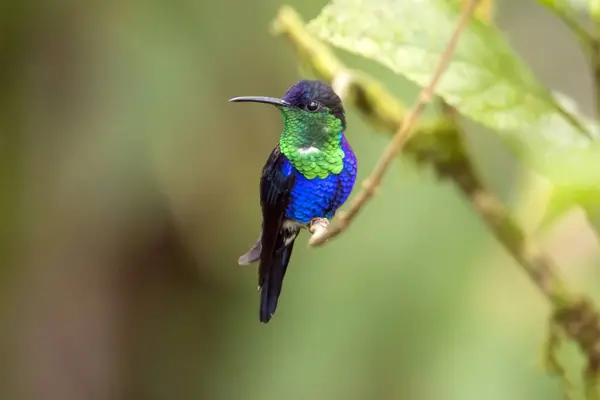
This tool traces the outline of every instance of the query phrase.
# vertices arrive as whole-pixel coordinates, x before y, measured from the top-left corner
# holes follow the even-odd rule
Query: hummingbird
[[[354,186],[357,173],[357,159],[345,135],[346,127],[345,114],[341,99],[329,85],[317,80],[301,80],[289,88],[282,98],[256,96],[234,97],[229,102],[252,102],[269,104],[279,109],[283,117],[283,128],[278,143],[270,154],[262,170],[260,181],[260,201],[262,212],[262,228],[258,239],[252,247],[238,259],[238,265],[249,265],[259,260],[258,285],[260,292],[259,320],[263,323],[268,323],[276,310],[284,278],[295,242],[302,228],[308,228],[313,220],[321,218],[331,219],[339,208],[348,198]]]

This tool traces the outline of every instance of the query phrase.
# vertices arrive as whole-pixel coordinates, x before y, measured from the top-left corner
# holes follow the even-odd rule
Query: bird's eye
[[[319,103],[315,101],[311,101],[306,105],[306,109],[311,112],[314,112],[318,110],[319,108]]]

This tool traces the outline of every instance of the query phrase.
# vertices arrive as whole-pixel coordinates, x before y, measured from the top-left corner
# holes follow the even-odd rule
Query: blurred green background
[[[397,399],[502,400],[561,399],[561,383],[543,373],[541,358],[547,309],[542,297],[452,187],[400,160],[387,176],[380,191],[348,232],[322,249],[307,249],[305,233],[296,245],[277,313],[269,325],[259,324],[256,266],[239,267],[236,259],[252,245],[260,229],[258,186],[260,171],[281,130],[281,117],[271,107],[228,104],[228,98],[241,95],[280,95],[301,76],[289,44],[268,34],[268,25],[282,3],[276,0],[84,1],[7,0],[0,5],[0,367],[0,399],[20,400],[131,399],[139,400],[204,399]],[[497,11],[497,23],[544,83],[575,98],[588,115],[592,110],[590,77],[568,30],[532,2],[502,1]],[[537,180],[524,170],[490,133],[469,125],[468,140],[483,177],[531,230],[543,209]],[[566,278],[577,290],[587,290],[598,300],[598,248],[577,212],[537,239],[559,263]],[[348,136],[359,158],[359,181],[371,171],[388,138],[363,123],[355,110],[348,106]],[[373,63],[340,53],[343,60],[376,76],[408,104],[413,101],[417,88]],[[325,1],[290,2],[308,20],[317,14]],[[568,347],[561,355],[575,378],[582,363],[575,349]]]

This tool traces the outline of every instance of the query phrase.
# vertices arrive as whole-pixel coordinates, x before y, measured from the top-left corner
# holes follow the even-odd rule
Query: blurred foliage
[[[252,244],[259,231],[258,181],[261,168],[280,131],[281,117],[267,107],[232,107],[226,100],[237,95],[281,95],[299,76],[295,60],[286,43],[270,36],[267,26],[281,3],[274,0],[245,2],[189,0],[167,2],[61,1],[5,1],[0,7],[0,176],[3,190],[0,199],[0,227],[2,307],[0,399],[30,399],[322,399],[561,399],[561,384],[542,373],[540,343],[545,334],[545,304],[454,189],[401,159],[385,180],[378,196],[346,235],[320,250],[308,250],[300,239],[287,275],[277,315],[267,326],[259,324],[255,267],[238,267],[236,258]],[[573,42],[540,10],[517,0],[501,3],[498,20],[542,80],[568,93],[589,109],[589,85],[582,60],[572,57]],[[512,156],[499,139],[478,127],[469,127],[469,142],[483,176],[508,204],[521,211],[526,224],[537,218],[542,206],[527,190],[533,178]],[[565,268],[565,276],[577,286],[598,293],[597,251],[582,225],[571,219],[563,226],[568,236],[547,239],[547,245]],[[387,142],[348,109],[348,136],[359,157],[359,181],[367,175]],[[417,87],[380,66],[346,53],[340,57],[377,76],[399,97],[413,100]],[[317,15],[323,3],[312,0],[295,5],[304,15]],[[571,370],[582,362],[573,348],[565,348],[562,355]],[[553,44],[542,51],[537,39]]]
[[[600,127],[593,120],[578,113],[575,107],[567,108],[564,94],[555,95],[537,80],[511,49],[495,26],[473,18],[462,36],[452,61],[435,92],[465,116],[494,130],[518,156],[536,172],[548,178],[560,193],[580,193],[583,189],[597,193],[599,177],[595,165],[600,153],[600,143],[591,138],[598,136]],[[309,23],[309,29],[322,39],[340,48],[376,61],[422,86],[430,81],[436,63],[443,51],[459,14],[460,5],[446,0],[433,0],[426,5],[417,0],[409,0],[398,3],[382,0],[367,3],[350,0],[335,0],[325,7],[321,13]]]
[[[457,187],[489,229],[547,299],[550,304],[549,320],[550,338],[545,345],[547,370],[561,378],[566,390],[570,392],[572,385],[557,355],[563,338],[576,342],[586,360],[586,368],[582,375],[584,380],[583,391],[588,399],[595,399],[599,396],[600,360],[600,314],[588,296],[571,291],[558,272],[558,267],[544,250],[537,249],[497,196],[482,183],[463,144],[463,132],[456,120],[455,110],[444,105],[443,112],[436,115],[435,122],[420,122],[402,150],[405,156],[413,157],[421,166],[432,167],[441,181],[448,180]],[[379,187],[381,176],[380,162],[394,161],[387,156],[390,146],[398,146],[398,139],[407,137],[406,126],[413,126],[414,114],[421,108],[417,104],[409,111],[374,78],[351,70],[338,60],[327,47],[311,36],[300,16],[290,7],[282,7],[273,24],[274,32],[289,39],[303,66],[315,73],[317,77],[331,83],[344,97],[347,106],[352,105],[376,127],[387,126],[394,139],[386,148],[373,172],[365,181],[365,186],[350,205],[346,221],[363,205],[368,184]],[[458,57],[454,52],[459,32],[469,28],[469,19],[475,10],[474,18],[490,18],[487,14],[477,13],[477,0],[461,5],[469,10],[462,11],[461,23],[454,28],[446,47],[440,54],[429,82],[423,82],[429,89],[423,89],[419,95],[421,106],[428,90],[438,90],[436,84],[444,70]],[[383,10],[378,2],[372,3],[360,12],[356,10],[365,7],[360,3],[344,2],[356,14],[365,17],[354,21],[364,23],[364,19],[372,19],[372,23],[357,30],[367,32],[380,32],[386,18],[383,14],[403,7],[397,4]],[[325,37],[344,37],[345,31],[340,25],[348,24],[348,16],[341,11],[337,16],[334,8],[342,2],[334,0],[321,15],[325,14]],[[380,45],[381,49],[365,56],[386,59],[395,54],[389,40],[375,43],[360,33],[357,38],[360,48],[368,47],[372,51]],[[432,2],[419,8],[430,7],[431,14],[443,19],[456,18],[457,14],[443,2]],[[595,229],[596,216],[588,206],[586,211],[590,222]],[[389,34],[395,29],[391,23],[382,29]],[[324,23],[317,18],[310,25]],[[598,41],[591,35],[593,45]],[[486,19],[485,24],[491,26],[491,21]],[[595,68],[594,57],[590,64]],[[563,114],[567,111],[557,106]],[[309,243],[313,244],[315,233]],[[455,100],[462,101],[458,94]],[[392,108],[396,114],[389,114]],[[489,7],[484,3],[479,7]],[[449,78],[457,78],[451,73]],[[495,80],[503,80],[500,75]],[[566,392],[567,399],[572,396]]]

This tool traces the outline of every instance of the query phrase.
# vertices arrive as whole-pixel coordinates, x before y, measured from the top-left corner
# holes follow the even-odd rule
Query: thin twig
[[[551,2],[541,1],[540,3],[551,12],[557,16],[571,31],[577,40],[584,54],[588,59],[591,66],[594,79],[597,88],[600,83],[600,45],[598,41],[597,34],[589,31],[579,19],[576,10],[567,2]],[[579,119],[566,110],[563,106],[557,104],[559,113],[570,123],[590,139],[594,139],[586,127],[581,123]],[[596,93],[596,104],[599,117],[600,115],[600,93],[597,89]]]
[[[576,11],[572,9],[568,2],[557,3],[559,2],[551,3],[544,1],[539,2],[552,13],[562,20],[564,23],[576,37],[585,52],[592,51],[594,40],[594,36],[583,25],[578,19]]]
[[[596,117],[600,119],[600,39],[596,39],[592,44],[592,48],[590,52],[589,58],[589,62],[591,66],[593,79],[594,81],[595,95]]]
[[[576,10],[567,2],[555,2],[539,1],[542,5],[559,18],[571,31],[577,40],[584,54],[589,60],[593,70],[593,75],[596,81],[597,87],[600,74],[598,39],[581,23],[578,18]],[[557,110],[566,120],[589,139],[593,139],[591,132],[584,126],[578,118],[568,111],[561,104],[556,104]],[[597,96],[596,101],[599,110],[600,108],[600,97]]]
[[[576,342],[588,361],[586,380],[589,398],[598,377],[600,366],[600,316],[594,305],[587,299],[571,291],[564,285],[554,261],[540,249],[533,245],[496,195],[484,186],[473,167],[465,148],[456,119],[447,113],[444,117],[419,122],[404,147],[404,153],[418,162],[434,169],[439,177],[453,183],[471,204],[474,210],[486,223],[490,231],[513,257],[536,285],[552,307],[551,326],[561,329],[565,337]],[[275,33],[283,35],[290,40],[304,66],[318,77],[329,82],[334,82],[343,73],[348,103],[352,104],[369,123],[388,132],[395,132],[398,125],[406,119],[404,106],[376,80],[360,72],[351,71],[336,58],[328,47],[310,35],[297,13],[291,7],[282,7],[274,23]],[[310,231],[319,235],[327,225],[327,221],[319,221]]]
[[[337,223],[333,227],[329,227],[325,233],[320,235],[312,235],[308,245],[315,246],[322,245],[345,230],[364,205],[375,193],[386,171],[410,135],[419,115],[434,94],[435,88],[450,63],[458,41],[470,18],[479,0],[471,0],[463,10],[460,18],[444,51],[441,55],[430,82],[427,86],[422,89],[416,102],[405,117],[396,133],[384,151],[372,173],[363,183],[363,188],[351,201],[349,210],[345,213],[340,213]]]

